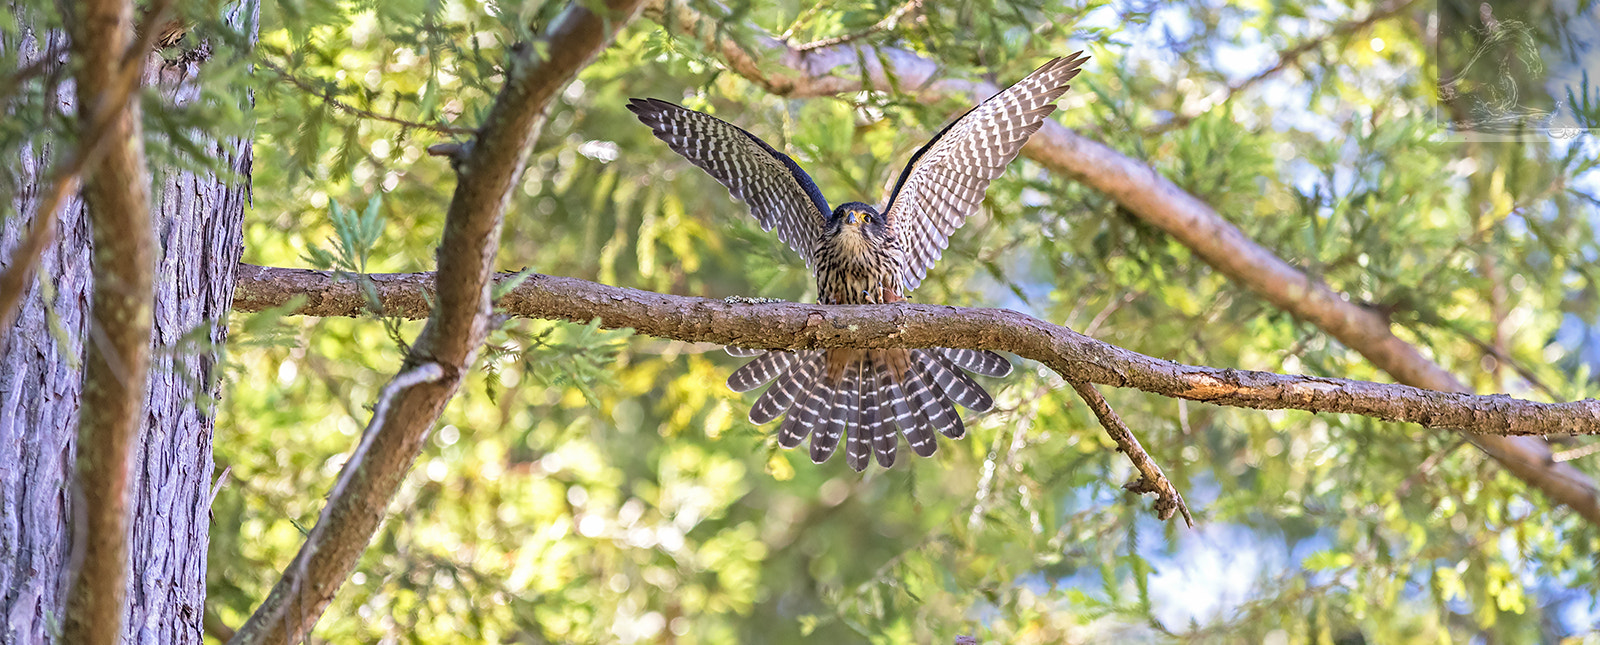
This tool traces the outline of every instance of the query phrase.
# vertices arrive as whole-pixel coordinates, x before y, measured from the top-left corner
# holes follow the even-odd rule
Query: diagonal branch
[[[1142,220],[1166,232],[1222,274],[1281,309],[1316,326],[1404,384],[1441,391],[1469,392],[1471,388],[1392,333],[1387,318],[1348,300],[1257,244],[1209,205],[1185,191],[1147,165],[1082,136],[1053,120],[1047,120],[1022,152],[1032,160],[1105,194]],[[923,102],[954,96],[970,101],[986,99],[999,90],[993,84],[940,77],[941,64],[904,49],[847,44],[801,53],[752,26],[754,50],[728,37],[717,20],[677,1],[657,0],[645,12],[656,21],[698,39],[736,73],[775,94],[790,97],[817,97],[864,90],[913,92]],[[1522,480],[1555,501],[1570,507],[1592,524],[1600,525],[1600,490],[1590,478],[1570,465],[1552,462],[1550,446],[1538,439],[1472,435],[1468,439]]]
[[[520,43],[512,48],[506,70],[506,83],[490,109],[476,142],[456,165],[459,175],[440,244],[437,307],[414,342],[398,375],[386,389],[381,409],[372,417],[354,456],[344,464],[336,487],[310,536],[264,602],[229,642],[237,644],[276,644],[304,640],[374,535],[398,486],[422,449],[425,434],[439,418],[481,348],[491,324],[490,285],[505,211],[512,191],[518,186],[550,100],[636,15],[641,0],[607,0],[603,3],[573,2],[552,21],[538,44]]]
[[[1595,442],[1575,448],[1562,451],[1553,455],[1553,461],[1562,462],[1578,459],[1600,452],[1600,442]]]
[[[1188,527],[1194,528],[1193,518],[1181,495],[1109,404],[1092,384],[1080,382],[1070,383],[1094,413],[1108,434],[1118,446],[1118,450],[1126,455],[1140,474],[1140,478],[1123,486],[1129,491],[1140,494],[1153,493],[1158,496],[1154,508],[1159,520],[1169,520],[1176,511],[1181,513]]]
[[[746,304],[613,287],[577,279],[532,274],[497,304],[511,315],[585,323],[598,319],[603,328],[634,328],[638,333],[676,340],[769,349],[928,347],[958,347],[1009,351],[1044,364],[1069,381],[1138,389],[1158,395],[1236,407],[1344,413],[1488,435],[1600,434],[1600,400],[1545,404],[1501,395],[1475,395],[1434,391],[1402,385],[1188,365],[1143,355],[1013,311],[915,304],[837,306],[783,302]],[[365,301],[356,282],[334,280],[328,272],[240,265],[234,308],[241,311],[261,311],[304,295],[306,302],[295,314],[356,317],[365,313]],[[429,301],[434,299],[433,274],[369,274],[385,315],[416,318],[427,315]],[[512,279],[515,274],[501,273],[499,279]]]
[[[0,113],[9,113],[10,102],[28,81],[59,69],[61,65],[60,57],[66,52],[63,46],[56,45],[48,47],[38,53],[38,58],[10,74],[0,76]]]
[[[892,11],[879,21],[863,30],[793,46],[796,51],[802,52],[849,43],[869,37],[875,34],[895,29],[905,17],[921,12],[925,0],[909,0]]]

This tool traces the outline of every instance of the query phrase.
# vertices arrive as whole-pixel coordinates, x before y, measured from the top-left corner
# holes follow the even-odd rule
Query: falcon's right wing
[[[707,172],[730,190],[734,197],[747,203],[764,230],[777,229],[778,236],[805,259],[808,265],[813,265],[816,246],[831,210],[815,183],[790,157],[776,150],[749,132],[707,114],[657,99],[636,99],[631,99],[627,107],[662,140],[676,152]]]
[[[951,124],[916,152],[901,174],[889,198],[884,215],[898,235],[907,258],[905,281],[908,289],[916,288],[947,245],[949,237],[979,205],[990,182],[1001,174],[1031,136],[1056,109],[1056,103],[1088,57],[1079,52],[1071,56],[1053,59],[1019,82],[981,103]]]

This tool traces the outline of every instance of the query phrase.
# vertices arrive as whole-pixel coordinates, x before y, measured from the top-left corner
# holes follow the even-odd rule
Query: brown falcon
[[[870,304],[896,302],[916,288],[947,245],[949,236],[979,204],[990,181],[999,176],[1050,114],[1087,57],[1080,53],[1051,61],[955,120],[914,154],[891,191],[883,211],[856,201],[831,209],[815,183],[797,163],[747,131],[712,116],[657,99],[631,99],[628,108],[676,152],[710,174],[747,205],[765,230],[773,230],[813,267],[822,304]],[[729,388],[743,393],[775,380],[752,406],[750,421],[761,425],[788,413],[777,434],[780,445],[791,449],[810,436],[810,455],[817,464],[829,459],[844,436],[847,465],[858,471],[866,469],[870,453],[885,468],[893,465],[901,432],[916,455],[929,456],[936,450],[935,432],[959,439],[966,431],[951,401],[978,412],[992,408],[992,398],[966,371],[1002,378],[1013,369],[1008,360],[990,351],[937,348],[924,349],[773,351],[728,348],[733,355],[756,357],[730,375]]]

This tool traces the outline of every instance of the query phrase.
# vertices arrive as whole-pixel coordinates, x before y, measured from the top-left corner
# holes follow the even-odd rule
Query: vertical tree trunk
[[[210,151],[233,175],[224,176],[155,168],[161,181],[153,186],[152,217],[158,246],[151,362],[146,415],[130,461],[131,507],[127,601],[124,617],[124,641],[142,643],[201,643],[212,477],[213,400],[220,390],[215,367],[225,335],[236,267],[242,248],[242,215],[248,200],[252,153],[249,139],[211,140]],[[89,231],[82,202],[73,197],[62,208],[55,239],[38,262],[38,276],[23,301],[0,362],[0,638],[3,643],[51,642],[58,636],[66,589],[75,562],[72,535],[75,495],[71,488],[84,347],[94,337],[87,325],[91,285]],[[0,222],[0,269],[11,265],[15,249],[33,215],[60,145],[41,136],[22,148],[15,162],[17,185],[0,187],[10,198],[9,217]],[[158,88],[164,104],[179,110],[198,101],[197,73],[212,57],[240,54],[214,51],[214,39],[171,61],[151,52],[143,83]],[[0,42],[1,49],[20,53],[23,66],[50,54],[63,63],[67,49],[64,34],[25,29],[19,42]],[[258,3],[250,1],[231,7],[230,23],[255,29]],[[68,86],[55,97],[64,113],[76,111]],[[19,15],[25,25],[35,16]]]

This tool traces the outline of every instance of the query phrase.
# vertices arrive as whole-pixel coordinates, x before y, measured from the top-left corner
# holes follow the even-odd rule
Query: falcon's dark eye
[[[871,224],[873,220],[872,214],[864,211],[861,215],[864,224]]]

